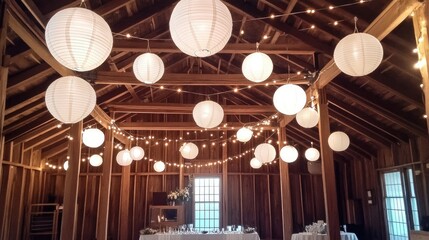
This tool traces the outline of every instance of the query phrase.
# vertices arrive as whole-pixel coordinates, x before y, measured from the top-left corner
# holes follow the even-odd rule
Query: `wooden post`
[[[79,180],[80,167],[81,159],[81,150],[83,122],[81,121],[72,125],[70,131],[73,141],[70,141],[69,150],[69,167],[66,173],[65,184],[63,211],[61,231],[61,240],[75,240],[77,233],[77,218],[76,214],[78,208],[77,203]]]
[[[282,215],[282,221],[283,239],[287,240],[291,238],[293,231],[293,224],[292,211],[291,196],[290,181],[288,164],[280,159],[279,160],[280,182],[281,197]],[[278,129],[279,152],[284,145],[284,141],[286,141],[286,129],[284,126]]]
[[[222,227],[226,228],[228,224],[228,162],[226,162],[222,164]],[[222,146],[222,159],[226,159],[228,154],[227,149],[228,151],[227,145],[228,147],[227,143],[225,146]],[[225,139],[228,139],[227,134],[227,132],[225,132]]]
[[[100,192],[98,208],[97,229],[96,240],[107,240],[108,230],[108,226],[110,194],[111,183],[113,154],[113,149],[114,141],[113,134],[112,130],[105,130],[105,137],[104,160],[102,168],[102,176],[100,182]]]
[[[122,169],[121,183],[120,204],[120,215],[119,213],[120,221],[119,225],[120,227],[119,232],[120,236],[119,239],[122,240],[128,240],[129,230],[129,226],[128,222],[130,214],[129,210],[130,188],[130,172],[131,166],[129,165],[127,166],[123,166]],[[125,144],[125,149],[130,149],[130,143]]]
[[[318,99],[318,109],[320,118],[319,119],[319,135],[321,151],[322,169],[322,175],[324,195],[325,204],[326,220],[328,228],[327,231],[328,239],[333,240],[340,240],[339,215],[337,204],[338,202],[337,197],[336,184],[333,154],[328,144],[328,138],[330,134],[329,115],[328,110],[328,106],[326,97],[326,93],[324,89],[320,89]]]

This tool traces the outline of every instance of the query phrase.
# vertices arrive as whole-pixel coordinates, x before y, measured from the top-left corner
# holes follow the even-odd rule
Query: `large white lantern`
[[[383,58],[383,49],[381,44],[379,40],[373,36],[369,34],[365,33],[354,33],[348,35],[342,39],[340,41],[336,46],[334,52],[334,60],[339,69],[343,72],[351,76],[363,76],[368,74],[374,71],[380,64]]]
[[[253,135],[253,131],[246,127],[243,127],[239,129],[236,134],[237,138],[237,140],[244,143],[249,141],[252,137]]]
[[[164,64],[162,60],[158,55],[151,53],[145,53],[135,58],[133,65],[133,71],[136,78],[140,81],[147,84],[151,84],[155,83],[160,80],[164,73]]]
[[[276,109],[280,112],[287,115],[293,115],[297,113],[302,110],[306,103],[306,94],[304,90],[300,86],[292,84],[286,84],[277,89],[274,94],[273,98],[273,102]]]
[[[93,148],[97,148],[103,144],[105,139],[104,133],[100,130],[96,128],[90,128],[84,130],[82,136],[82,140],[84,144],[88,147]]]
[[[165,165],[162,161],[158,161],[154,163],[153,167],[156,172],[161,172],[165,170]]]
[[[121,166],[127,166],[131,164],[133,160],[131,157],[130,151],[128,149],[124,149],[117,153],[116,159],[117,163]]]
[[[103,158],[98,154],[95,154],[91,156],[89,162],[91,166],[96,167],[100,166],[103,162]]]
[[[255,158],[253,158],[252,160],[251,158],[250,165],[251,167],[255,169],[257,169],[261,168],[262,164],[262,162]]]
[[[137,161],[143,159],[143,158],[145,154],[144,149],[139,146],[135,146],[130,149],[130,154],[132,159]]]
[[[198,146],[191,142],[188,143],[184,143],[180,149],[181,150],[179,150],[183,158],[188,159],[192,159],[196,158],[199,152]]]
[[[267,163],[272,161],[275,159],[276,155],[276,151],[274,147],[270,144],[266,143],[261,143],[263,144],[259,144],[255,149],[254,154],[256,158],[257,159],[263,163]]]
[[[280,157],[284,162],[291,163],[296,161],[299,155],[297,150],[294,146],[288,145],[287,145],[283,147],[282,148],[280,151]]]
[[[76,7],[78,8],[67,8],[56,13],[49,21],[46,27],[45,36],[47,46],[50,52],[57,61],[66,67],[75,71],[83,72],[93,70],[102,64],[107,58],[111,52],[113,44],[113,38],[111,30],[109,26],[105,20],[94,12],[84,8]]]
[[[273,70],[273,63],[269,56],[267,54],[260,52],[256,52],[246,56],[242,64],[242,72],[245,77],[249,80],[257,83],[265,81],[271,74]]]
[[[301,126],[305,128],[311,128],[317,125],[319,120],[319,115],[317,111],[310,107],[306,107],[308,108],[304,108],[299,112],[297,113],[296,118],[297,123]]]
[[[350,140],[347,134],[343,132],[339,131],[337,131],[332,133],[331,133],[329,137],[328,138],[328,144],[332,150],[339,152],[347,149],[350,143]]]
[[[69,161],[68,160],[64,162],[63,167],[65,171],[67,171],[69,167]]]
[[[320,156],[320,152],[315,148],[311,147],[312,148],[308,148],[305,152],[305,156],[308,161],[316,161],[318,160]]]
[[[183,52],[188,55],[196,57],[205,57],[213,55],[222,50],[230,38],[232,31],[232,17],[227,7],[219,0],[182,0],[178,2],[173,11],[169,23],[169,28],[172,39],[177,47]]]
[[[219,104],[215,102],[210,100],[200,102],[194,107],[193,112],[193,116],[194,120],[199,127],[206,128],[212,128],[216,127],[223,121],[224,113],[223,109]]]
[[[78,122],[90,114],[93,110],[96,104],[96,93],[90,84],[86,81],[78,77],[72,76],[65,76],[67,77],[62,77],[51,83],[45,94],[45,100],[48,111],[58,120],[63,123],[69,124]]]

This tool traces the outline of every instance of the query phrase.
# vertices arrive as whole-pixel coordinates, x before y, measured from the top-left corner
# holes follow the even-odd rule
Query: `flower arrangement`
[[[182,201],[184,202],[189,201],[190,197],[190,191],[191,185],[188,185],[188,186],[182,189],[176,189],[175,191],[171,191],[167,196],[167,199],[170,201]]]

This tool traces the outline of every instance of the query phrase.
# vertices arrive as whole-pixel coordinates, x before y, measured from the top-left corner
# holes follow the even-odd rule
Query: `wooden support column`
[[[293,224],[292,211],[291,196],[290,181],[288,163],[287,163],[279,159],[280,183],[281,196],[282,216],[282,224],[283,240],[290,240],[293,232]],[[283,141],[286,141],[286,130],[285,126],[278,129],[279,151],[285,145]]]
[[[129,165],[127,166],[123,166],[122,169],[121,182],[120,205],[120,213],[119,220],[120,222],[119,227],[120,225],[119,233],[120,235],[119,240],[127,240],[129,239],[128,234],[129,236],[129,222],[130,210],[129,206],[130,192],[130,174],[131,166]],[[128,142],[125,146],[126,149],[130,149],[130,143]]]
[[[81,149],[82,139],[83,121],[81,121],[72,125],[70,131],[73,141],[70,141],[68,154],[70,158],[69,163],[69,167],[66,173],[65,181],[65,185],[63,211],[61,231],[61,240],[75,240],[77,233],[77,208],[78,210],[77,202],[79,181],[79,177],[81,160]]]
[[[105,137],[104,160],[102,168],[102,176],[100,182],[100,191],[98,208],[97,229],[96,240],[107,240],[108,232],[109,207],[110,199],[110,192],[111,184],[113,151],[114,139],[112,130],[105,130]]]
[[[222,227],[226,228],[228,224],[228,162],[225,162],[222,166]],[[227,159],[228,151],[227,153],[228,147],[227,149],[228,144],[224,145],[226,146],[222,146],[222,159]],[[225,139],[228,139],[227,132],[225,132]]]
[[[327,231],[328,239],[333,240],[340,240],[339,221],[338,201],[337,198],[336,184],[333,154],[328,144],[328,138],[330,134],[329,115],[328,110],[328,106],[325,89],[320,89],[318,98],[318,109],[320,118],[319,119],[319,135],[321,151],[322,169],[322,175],[324,195],[325,204],[326,220],[328,228]]]

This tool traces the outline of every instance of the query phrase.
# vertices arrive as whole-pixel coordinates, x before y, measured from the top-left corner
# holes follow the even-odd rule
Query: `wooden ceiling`
[[[418,1],[394,1],[380,0],[340,7],[329,10],[329,6],[337,6],[358,1],[316,0],[292,1],[280,0],[232,0],[224,1],[231,12],[234,21],[232,37],[226,47],[218,54],[205,58],[194,58],[181,53],[171,40],[168,24],[176,0],[86,0],[86,6],[102,16],[109,24],[115,37],[112,53],[105,63],[94,71],[78,74],[92,83],[97,93],[97,107],[91,115],[83,121],[85,126],[101,121],[106,128],[111,117],[115,119],[118,126],[135,135],[143,135],[150,131],[191,131],[198,130],[191,117],[192,107],[207,96],[225,106],[228,128],[241,126],[244,122],[257,122],[276,113],[272,103],[272,97],[276,89],[287,81],[299,84],[310,93],[310,89],[326,87],[329,106],[331,130],[345,131],[351,138],[351,149],[340,155],[346,158],[360,157],[366,158],[376,156],[378,149],[402,142],[406,142],[410,137],[427,135],[421,84],[421,75],[413,66],[418,56],[411,51],[416,47],[410,13],[422,3]],[[18,1],[7,1],[10,13],[6,52],[10,57],[4,133],[7,141],[24,142],[25,148],[41,149],[45,158],[58,156],[67,150],[68,125],[57,129],[59,122],[53,118],[47,110],[44,101],[44,95],[49,84],[61,76],[77,74],[65,68],[53,59],[45,46],[44,29],[50,17],[61,9],[80,5],[81,1],[22,0]],[[382,40],[384,55],[383,61],[376,71],[365,77],[351,77],[341,73],[333,63],[333,50],[340,39],[354,31],[354,16],[359,18],[357,25],[358,29],[369,33]],[[147,41],[122,37],[128,33],[135,37],[151,39],[149,48],[163,59],[165,66],[165,75],[158,83],[148,86],[137,81],[132,72],[132,64],[135,58],[147,49]],[[260,50],[268,54],[274,62],[274,72],[270,79],[261,84],[255,84],[245,79],[241,73],[241,65],[246,55],[254,51],[256,42],[260,42]],[[318,147],[318,129],[304,129],[293,120],[286,126],[288,140],[308,148],[310,140]],[[313,73],[317,76],[317,81],[312,88],[307,84]],[[273,14],[284,16],[273,19],[267,18],[255,20]],[[304,13],[308,9],[321,9],[312,14]]]

